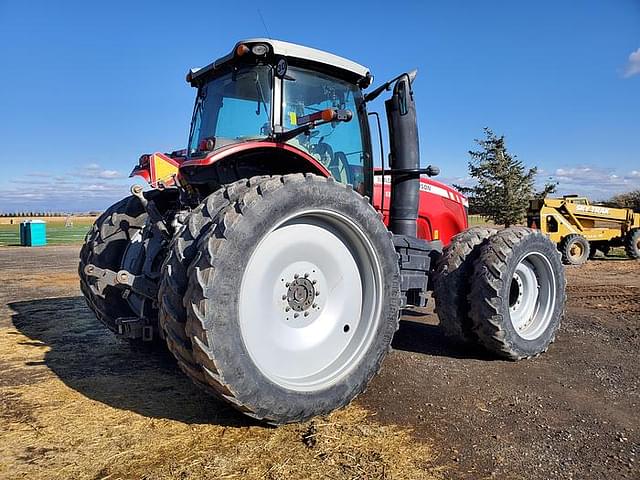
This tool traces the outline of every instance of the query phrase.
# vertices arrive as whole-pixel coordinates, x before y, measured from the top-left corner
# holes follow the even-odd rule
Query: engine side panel
[[[468,203],[465,197],[447,185],[427,178],[420,178],[420,192],[417,237],[424,240],[440,240],[444,245],[448,245],[452,237],[468,227],[467,209]],[[376,175],[374,181],[373,206],[383,214],[383,220],[388,226],[390,200],[391,196],[391,185],[389,176],[384,177],[384,208],[382,208],[382,192],[383,188],[381,175]]]

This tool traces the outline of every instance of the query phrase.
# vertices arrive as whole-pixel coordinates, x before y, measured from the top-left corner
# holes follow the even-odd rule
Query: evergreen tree
[[[491,129],[485,128],[485,139],[480,140],[475,139],[480,148],[476,151],[469,151],[471,158],[468,165],[470,174],[478,183],[473,187],[454,186],[469,197],[470,209],[481,213],[496,223],[508,227],[524,220],[529,201],[534,195],[533,184],[537,169],[533,168],[527,170],[522,162],[508,152],[505,145],[504,136],[497,137]]]
[[[542,199],[546,198],[547,196],[556,192],[557,188],[558,182],[549,181],[544,184],[543,189],[535,193],[535,198]]]

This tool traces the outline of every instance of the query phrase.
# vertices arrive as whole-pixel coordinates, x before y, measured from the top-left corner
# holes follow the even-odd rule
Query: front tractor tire
[[[589,257],[591,249],[589,242],[584,236],[577,234],[570,234],[563,238],[559,246],[559,249],[561,253],[562,263],[569,265],[579,266],[585,263]]]
[[[190,369],[188,373],[194,381],[203,384],[202,371],[192,368],[195,364],[191,342],[185,331],[187,313],[184,303],[184,299],[188,286],[188,271],[198,252],[198,241],[212,226],[219,213],[234,202],[251,187],[269,177],[257,176],[250,179],[243,179],[227,185],[210,194],[202,203],[188,214],[169,245],[167,256],[163,265],[158,297],[160,306],[159,313],[159,326],[160,334],[165,340],[169,349],[178,360],[181,367]]]
[[[504,229],[492,236],[482,248],[476,261],[469,299],[474,330],[482,346],[501,357],[512,360],[517,360],[533,357],[545,352],[553,341],[563,315],[565,300],[565,276],[559,253],[554,243],[538,231],[522,227]]]
[[[379,369],[397,328],[402,304],[398,261],[391,236],[369,202],[352,189],[333,180],[312,175],[294,174],[267,178],[253,185],[218,213],[212,227],[199,239],[196,257],[188,272],[189,284],[184,301],[187,310],[186,333],[192,346],[191,359],[176,356],[184,371],[199,384],[251,417],[275,424],[303,421],[313,416],[328,413],[347,404],[364,389]]]
[[[129,196],[108,208],[94,223],[91,229],[87,234],[80,252],[80,259],[78,271],[80,279],[80,287],[89,307],[100,321],[113,331],[120,334],[116,319],[136,316],[130,304],[123,296],[122,290],[110,286],[102,287],[98,279],[88,276],[85,270],[86,265],[93,265],[99,268],[117,271],[121,269],[124,257],[133,239],[139,236],[147,220],[147,214],[138,198],[134,196]]]

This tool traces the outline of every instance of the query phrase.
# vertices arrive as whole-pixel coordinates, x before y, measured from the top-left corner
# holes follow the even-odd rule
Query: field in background
[[[65,226],[68,220],[64,217],[4,217],[0,218],[0,246],[20,245],[19,230],[19,224],[24,221],[31,219],[38,220],[43,220],[46,222],[47,236],[47,244],[52,245],[78,244],[83,242],[85,235],[95,220],[95,217],[89,216],[79,216],[70,218],[69,222],[72,226]]]
[[[492,224],[494,223],[487,218],[481,215],[470,215],[469,214],[468,219],[469,226],[494,225]]]

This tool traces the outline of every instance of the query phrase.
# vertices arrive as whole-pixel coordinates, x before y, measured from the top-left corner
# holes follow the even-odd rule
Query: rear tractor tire
[[[220,211],[211,227],[198,242],[198,253],[189,271],[189,286],[184,300],[187,310],[186,333],[193,347],[192,363],[182,369],[196,381],[247,415],[274,424],[302,421],[344,406],[364,390],[381,365],[397,328],[402,303],[398,262],[390,234],[369,202],[348,186],[313,175],[295,174],[271,177],[257,183]],[[178,356],[178,362],[192,361]]]
[[[589,258],[591,248],[588,241],[584,236],[577,234],[570,234],[563,238],[559,246],[562,257],[562,263],[569,265],[573,265],[578,266],[584,264]]]
[[[634,228],[629,231],[626,236],[625,241],[625,251],[628,257],[632,259],[640,259],[640,228]]]
[[[559,253],[554,243],[538,231],[522,227],[503,229],[491,237],[481,248],[479,256],[476,260],[469,299],[474,330],[481,344],[488,350],[506,359],[517,360],[536,356],[545,351],[554,340],[563,315],[565,300],[565,276]]]
[[[473,326],[470,314],[470,305],[467,297],[470,289],[474,263],[478,256],[482,245],[495,233],[497,229],[482,227],[473,227],[456,235],[444,250],[437,263],[434,280],[434,289],[435,307],[443,332],[450,340],[463,344],[477,343],[477,337],[472,330]]]

